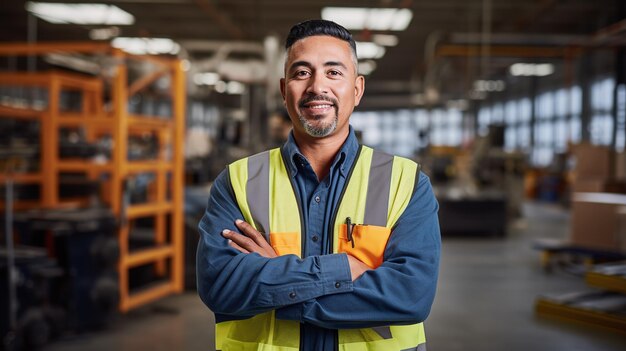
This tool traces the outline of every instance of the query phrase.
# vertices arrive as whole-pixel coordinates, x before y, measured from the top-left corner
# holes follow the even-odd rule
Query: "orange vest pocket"
[[[301,247],[300,237],[300,233],[296,232],[270,232],[270,244],[274,249],[277,255],[281,256],[284,255],[293,254],[300,257]]]
[[[390,228],[370,225],[354,225],[352,231],[352,236],[353,242],[348,241],[346,224],[342,224],[340,228],[338,252],[344,252],[353,256],[361,261],[371,268],[376,268],[382,264],[385,249],[391,232]],[[354,247],[351,246],[354,242]]]

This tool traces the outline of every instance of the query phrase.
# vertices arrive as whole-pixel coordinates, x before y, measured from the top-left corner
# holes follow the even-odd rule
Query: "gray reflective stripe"
[[[270,200],[269,195],[269,151],[268,151],[248,157],[248,180],[246,185],[247,203],[256,226],[259,231],[263,233],[269,243],[269,204]]]
[[[373,153],[369,177],[364,220],[364,224],[380,226],[386,226],[387,222],[388,208],[393,162],[393,156],[382,152],[374,151]]]
[[[384,339],[391,339],[392,337],[392,335],[391,330],[389,326],[382,326],[378,327],[374,327],[370,329],[372,329]]]
[[[413,348],[410,348],[402,350],[400,351],[425,351],[427,350],[426,345],[426,343],[423,343]]]

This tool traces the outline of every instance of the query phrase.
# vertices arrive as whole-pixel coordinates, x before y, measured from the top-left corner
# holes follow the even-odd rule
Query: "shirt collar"
[[[349,126],[349,134],[341,148],[337,154],[331,166],[332,169],[338,167],[342,176],[346,177],[355,159],[359,148],[359,144],[352,126]],[[298,166],[296,162],[306,161],[306,157],[301,153],[298,146],[295,141],[292,130],[289,135],[287,142],[283,145],[282,150],[284,156],[287,161],[287,166],[289,169],[292,176],[295,177],[298,171]]]

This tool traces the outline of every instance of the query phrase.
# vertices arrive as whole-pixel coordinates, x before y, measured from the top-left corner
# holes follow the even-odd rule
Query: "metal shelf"
[[[128,207],[126,211],[126,215],[128,219],[133,219],[152,216],[166,213],[171,211],[173,207],[171,203],[147,203],[149,204],[133,205]]]
[[[122,221],[118,233],[120,252],[119,276],[120,288],[120,310],[124,312],[176,292],[182,292],[184,267],[183,209],[184,163],[183,155],[185,110],[184,74],[180,60],[128,55],[108,44],[83,42],[68,43],[0,44],[0,56],[31,55],[44,55],[51,52],[67,51],[87,54],[110,55],[113,59],[112,76],[107,78],[53,71],[32,73],[20,72],[0,72],[0,85],[39,87],[47,90],[48,101],[45,110],[40,111],[32,109],[0,105],[0,118],[40,121],[41,172],[13,176],[16,182],[41,184],[41,196],[38,201],[18,202],[13,207],[17,210],[35,208],[53,208],[84,205],[84,201],[69,202],[59,198],[58,189],[59,172],[85,172],[90,179],[98,179],[99,173],[106,172],[111,175],[105,180],[103,197],[113,211],[120,217],[126,216],[129,221]],[[93,143],[101,132],[110,132],[114,145],[110,161],[102,164],[83,159],[60,159],[58,153],[58,127],[75,127],[84,129],[88,141]],[[129,98],[166,74],[170,76],[171,88],[172,115],[167,119],[160,117],[131,114],[127,111]],[[151,172],[155,174],[155,186],[149,189],[150,203],[123,208],[123,192],[127,177],[140,172]],[[160,159],[148,161],[131,161],[127,159],[129,134],[147,132],[156,132],[158,143]],[[129,227],[133,220],[142,217],[155,217],[154,247],[135,252],[129,251]],[[128,271],[131,267],[154,263],[158,275],[168,275],[168,282],[155,284],[136,292],[129,292]],[[155,71],[128,83],[127,60],[147,61],[159,67]],[[74,112],[60,111],[60,97],[63,90],[78,91],[82,96],[81,110]],[[109,84],[111,102],[105,111],[103,98],[105,84]],[[166,161],[163,156],[167,147],[171,147],[172,158]],[[0,180],[6,180],[6,175],[0,175]]]
[[[163,260],[169,258],[173,256],[175,252],[173,246],[169,245],[165,245],[152,248],[132,251],[127,255],[121,263],[124,267],[131,268],[143,265],[149,263]]]
[[[617,275],[609,275],[603,274],[596,272],[588,272],[586,275],[586,283],[591,286],[597,287],[609,291],[618,292],[626,295],[626,277]]]
[[[175,282],[167,281],[166,282],[156,283],[134,292],[127,295],[126,298],[122,299],[120,308],[124,311],[130,310],[158,300],[174,293],[180,292]]]
[[[626,334],[626,317],[598,311],[576,307],[558,303],[547,299],[539,298],[536,302],[535,309],[536,313],[541,316],[551,318],[573,322],[582,323],[596,327],[600,327],[607,328],[611,330]]]
[[[41,182],[42,178],[42,173],[14,173],[16,174],[8,175],[4,174],[0,174],[0,182],[3,183],[10,179],[14,181],[12,182],[19,183],[37,183]]]

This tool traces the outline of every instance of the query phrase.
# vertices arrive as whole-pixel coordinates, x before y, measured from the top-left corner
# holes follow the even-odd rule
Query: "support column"
[[[579,75],[581,90],[581,97],[582,101],[581,108],[581,142],[590,142],[591,138],[590,132],[590,128],[592,116],[591,101],[591,91],[590,93],[591,86],[590,77],[592,73],[589,69],[592,67],[593,61],[589,53],[584,53],[581,57],[579,64]]]

